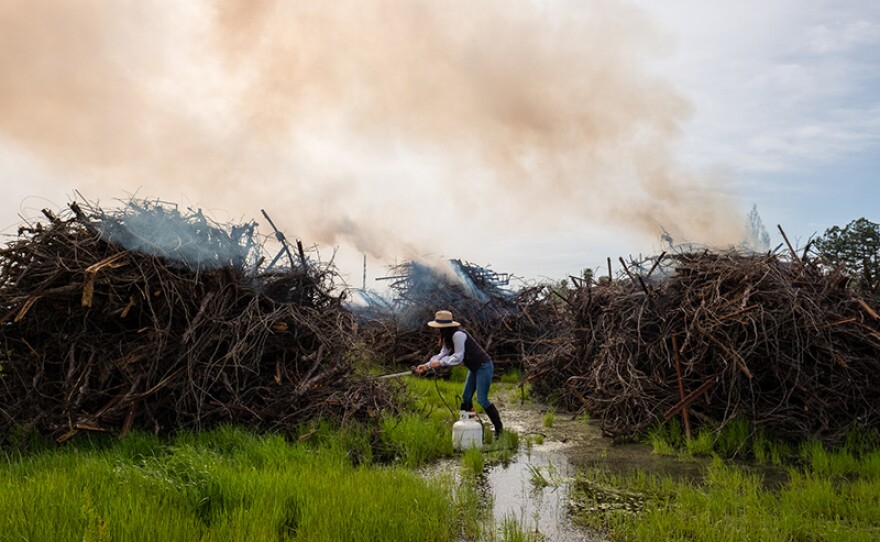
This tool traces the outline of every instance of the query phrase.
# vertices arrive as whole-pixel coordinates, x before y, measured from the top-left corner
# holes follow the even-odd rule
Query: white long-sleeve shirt
[[[465,345],[467,338],[466,332],[461,331],[457,331],[452,335],[453,349],[451,353],[445,342],[443,342],[442,347],[439,353],[431,357],[429,361],[440,361],[441,365],[446,366],[452,366],[461,364],[464,358],[465,352]]]

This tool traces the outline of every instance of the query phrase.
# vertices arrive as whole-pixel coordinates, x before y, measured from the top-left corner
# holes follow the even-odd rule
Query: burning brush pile
[[[291,268],[271,270],[279,257],[266,267],[253,223],[229,227],[217,226],[198,212],[183,213],[166,204],[133,201],[121,210],[112,212],[71,203],[72,216],[62,219],[45,210],[48,223],[21,228],[17,238],[0,253],[0,443],[15,428],[31,429],[63,441],[82,431],[106,431],[123,434],[133,428],[159,432],[207,428],[227,421],[259,427],[291,431],[310,418],[329,416],[341,421],[363,419],[392,404],[388,393],[374,381],[354,375],[347,356],[353,337],[351,314],[341,308],[341,299],[331,294],[334,270],[311,261],[300,243],[292,250],[278,233]]]
[[[662,272],[637,274],[627,268],[622,280],[577,288],[568,299],[569,317],[562,335],[567,338],[551,354],[530,359],[529,376],[537,396],[561,396],[569,408],[585,409],[601,421],[606,434],[617,437],[633,437],[659,421],[681,415],[688,431],[691,424],[716,428],[737,417],[746,417],[757,428],[782,439],[816,438],[828,443],[839,442],[852,427],[880,429],[880,318],[876,305],[847,288],[847,278],[838,271],[826,271],[814,260],[799,257],[793,256],[692,253],[669,257]]]
[[[358,312],[363,336],[374,352],[391,364],[411,364],[424,361],[439,350],[437,333],[426,326],[440,308],[451,310],[456,320],[481,343],[497,365],[520,364],[523,358],[544,343],[555,327],[549,323],[561,318],[555,306],[547,300],[544,286],[530,286],[515,290],[509,289],[510,275],[459,260],[448,260],[448,269],[411,261],[392,268],[392,275],[383,279],[389,281],[393,299],[367,298],[367,306]]]

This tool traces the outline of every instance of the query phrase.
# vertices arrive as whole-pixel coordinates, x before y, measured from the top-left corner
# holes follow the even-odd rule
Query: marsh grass
[[[31,438],[28,450],[0,455],[0,517],[4,518],[0,540],[158,540],[305,540],[499,540],[499,526],[493,522],[490,503],[472,475],[457,483],[451,475],[428,477],[412,469],[452,455],[451,426],[456,417],[462,382],[406,377],[408,399],[403,414],[383,417],[372,429],[356,426],[339,427],[325,422],[311,422],[294,435],[254,434],[242,428],[222,427],[198,434],[183,432],[170,439],[132,431],[125,439],[85,435],[63,448]],[[477,475],[486,463],[513,458],[520,442],[517,433],[506,430],[500,438],[462,458],[462,467]],[[512,384],[501,384],[497,390],[504,393]],[[455,409],[453,418],[447,404]]]
[[[546,487],[558,487],[564,482],[563,478],[556,467],[551,461],[545,466],[541,467],[536,465],[528,464],[527,468],[529,472],[531,484],[537,489],[542,489]]]
[[[403,381],[405,383],[408,395],[408,400],[412,405],[412,410],[418,412],[425,417],[446,422],[458,420],[458,411],[461,401],[462,382],[455,379],[455,367],[451,379],[406,377]],[[480,408],[478,404],[474,407]]]
[[[755,461],[761,464],[768,464],[776,466],[782,466],[797,458],[793,448],[790,444],[778,441],[768,438],[763,431],[758,431],[751,444],[752,456]]]
[[[701,429],[694,438],[685,441],[685,449],[689,454],[699,456],[711,455],[714,451],[715,447],[715,436],[713,432],[707,429]]]
[[[543,419],[543,423],[544,427],[550,428],[553,426],[555,419],[555,410],[549,410],[545,415]]]
[[[715,444],[717,452],[723,457],[733,458],[736,457],[747,457],[752,433],[751,425],[748,419],[739,417],[728,422],[724,428],[718,432]]]
[[[676,455],[677,451],[670,443],[663,439],[655,436],[649,437],[649,442],[652,448],[652,453],[657,455],[670,456]]]
[[[500,437],[496,439],[493,437],[483,445],[482,450],[489,462],[507,464],[514,458],[519,448],[520,439],[517,432],[507,429],[502,432]]]
[[[880,477],[875,469],[880,457],[875,453],[867,453],[856,459],[852,455],[845,457],[838,452],[821,452],[814,445],[801,450],[819,465],[817,471],[811,462],[802,468],[790,467],[788,482],[778,489],[768,489],[758,475],[715,459],[707,468],[701,485],[694,485],[644,473],[622,476],[596,471],[581,474],[571,493],[579,508],[593,511],[577,514],[580,521],[596,529],[607,530],[612,540],[645,541],[661,539],[711,542],[734,540],[877,540],[880,533],[880,509],[877,505],[877,497],[880,493]],[[643,496],[641,511],[605,506],[597,513],[596,492],[586,490],[597,485],[614,488],[608,494],[637,492]],[[826,475],[831,472],[847,475],[833,480]]]
[[[491,512],[493,503],[487,501],[482,497],[474,480],[465,478],[455,491],[454,504],[458,513],[456,519],[461,526],[461,533],[466,540],[481,540],[485,533],[491,532]]]
[[[524,521],[513,514],[507,514],[502,518],[500,529],[501,540],[504,542],[542,542],[546,539],[540,533],[526,529]]]
[[[451,481],[440,478],[427,480],[402,467],[354,466],[344,444],[292,443],[277,435],[256,436],[239,429],[226,428],[196,436],[185,433],[169,442],[137,433],[117,444],[73,446],[22,457],[8,457],[0,466],[0,513],[5,527],[0,537],[11,540],[206,540],[374,540],[457,539],[462,525],[458,520]]]
[[[480,476],[483,472],[485,461],[482,451],[476,447],[470,447],[462,454],[462,473],[465,478],[475,478]]]
[[[517,369],[510,369],[502,374],[499,379],[502,383],[518,385],[522,379],[522,372]]]
[[[730,459],[752,459],[761,464],[784,466],[799,459],[797,447],[787,443],[769,438],[762,430],[753,428],[748,420],[740,418],[733,420],[716,431],[703,426],[689,441],[684,435],[680,423],[675,418],[652,428],[646,433],[645,441],[650,444],[654,453],[659,455],[708,456],[717,456]],[[876,438],[870,433],[851,433],[843,447],[847,450],[866,450],[875,447]]]
[[[528,464],[527,468],[529,472],[531,485],[538,489],[542,489],[551,485],[550,481],[548,477],[539,466]]]
[[[858,477],[869,479],[880,479],[880,450],[866,451],[860,448],[852,450],[846,445],[839,451],[830,452],[823,447],[821,443],[814,442],[801,443],[799,454],[803,461],[814,475],[834,479]]]
[[[450,424],[448,420],[444,420],[433,418],[426,419],[415,413],[410,413],[395,417],[387,417],[382,419],[382,438],[387,450],[392,454],[393,458],[408,467],[418,467],[441,457],[452,455],[453,451]]]

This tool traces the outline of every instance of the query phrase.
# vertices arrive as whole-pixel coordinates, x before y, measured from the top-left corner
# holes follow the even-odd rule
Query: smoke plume
[[[335,2],[284,2],[276,0],[173,3],[144,0],[59,0],[52,2],[7,0],[0,5],[0,144],[51,165],[61,181],[81,188],[86,197],[117,197],[129,191],[148,197],[174,198],[182,192],[198,205],[252,218],[263,207],[289,233],[319,243],[347,243],[378,257],[414,257],[417,252],[449,250],[478,231],[487,236],[538,228],[601,225],[658,236],[662,224],[674,237],[715,243],[736,241],[742,218],[723,189],[676,164],[676,145],[691,109],[687,101],[649,68],[657,53],[670,46],[638,9],[622,1],[563,2],[342,0]]]

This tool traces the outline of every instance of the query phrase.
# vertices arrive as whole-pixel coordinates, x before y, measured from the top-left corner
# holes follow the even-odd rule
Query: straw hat
[[[435,319],[427,323],[428,327],[436,328],[457,327],[461,324],[453,320],[452,312],[445,310],[440,310],[435,313]]]

